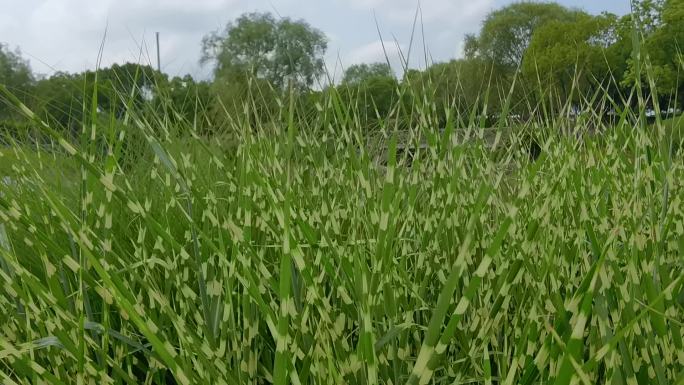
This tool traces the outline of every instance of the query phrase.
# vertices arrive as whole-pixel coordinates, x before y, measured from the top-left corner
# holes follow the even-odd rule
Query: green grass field
[[[68,384],[494,384],[681,384],[684,380],[684,349],[681,328],[684,317],[684,161],[668,125],[640,126],[637,113],[625,112],[617,125],[598,125],[597,135],[563,135],[554,127],[571,126],[576,133],[586,130],[590,122],[546,121],[517,125],[505,140],[481,141],[474,114],[464,128],[449,120],[445,131],[437,131],[426,117],[407,141],[427,143],[410,166],[396,152],[398,134],[384,126],[386,159],[379,165],[367,139],[332,96],[313,121],[299,122],[291,104],[273,126],[234,126],[230,141],[190,135],[171,135],[160,120],[149,120],[130,112],[131,131],[145,138],[135,159],[126,161],[120,126],[96,125],[83,136],[103,139],[107,150],[103,155],[90,140],[71,144],[49,125],[41,128],[55,145],[38,149],[19,144],[0,148],[0,172],[12,181],[0,184],[0,380],[4,384],[43,383]],[[542,154],[531,160],[527,140],[533,129]],[[416,106],[421,114],[435,113],[433,108]]]

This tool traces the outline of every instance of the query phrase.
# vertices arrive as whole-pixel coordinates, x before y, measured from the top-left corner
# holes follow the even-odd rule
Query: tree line
[[[130,107],[156,111],[170,109],[169,118],[192,123],[209,132],[220,130],[234,122],[277,117],[285,97],[295,95],[302,114],[311,114],[333,94],[343,107],[351,109],[364,126],[373,129],[391,117],[410,125],[412,105],[428,101],[436,110],[477,114],[493,119],[505,109],[513,116],[528,117],[537,114],[556,114],[565,106],[585,106],[592,103],[592,95],[608,95],[612,105],[593,106],[594,111],[602,108],[608,113],[638,102],[632,91],[639,86],[652,107],[677,111],[684,106],[681,96],[684,91],[682,79],[684,31],[684,0],[643,0],[634,2],[632,13],[621,17],[608,13],[594,15],[554,3],[519,2],[491,12],[483,22],[479,33],[466,36],[463,58],[431,65],[423,70],[405,69],[399,79],[388,63],[366,63],[349,66],[339,81],[328,78],[323,58],[328,47],[324,33],[302,20],[275,17],[268,13],[248,13],[229,23],[223,29],[206,34],[201,43],[202,62],[213,67],[213,80],[200,82],[190,76],[170,77],[146,65],[128,63],[75,74],[59,72],[47,77],[35,76],[20,51],[0,45],[0,82],[46,120],[65,130],[77,131],[92,114],[93,107],[106,119],[120,119]],[[0,108],[0,130],[20,132],[27,124],[13,108],[4,104]]]

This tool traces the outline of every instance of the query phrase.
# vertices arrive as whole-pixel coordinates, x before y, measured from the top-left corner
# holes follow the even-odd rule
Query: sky
[[[386,51],[394,67],[399,67],[398,51],[409,56],[409,67],[424,68],[426,55],[429,62],[447,61],[461,56],[464,36],[468,33],[477,33],[485,16],[493,10],[514,2],[514,0],[420,0],[422,21],[417,27],[413,45],[410,40],[414,18],[418,4],[418,0],[0,0],[0,41],[13,49],[19,46],[23,56],[29,60],[34,73],[48,76],[56,71],[77,72],[96,67],[102,45],[101,66],[107,66],[113,63],[136,62],[156,65],[155,32],[160,32],[160,53],[162,70],[172,76],[188,74],[200,79],[211,78],[211,64],[201,66],[199,61],[202,36],[221,28],[245,12],[270,12],[278,16],[304,20],[324,33],[328,40],[328,50],[325,58],[329,73],[339,77],[343,69],[353,64],[384,61]],[[595,14],[606,11],[622,15],[629,11],[629,0],[558,0],[561,5],[579,8]]]

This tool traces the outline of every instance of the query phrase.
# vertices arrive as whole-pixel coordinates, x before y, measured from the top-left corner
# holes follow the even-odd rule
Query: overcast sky
[[[417,0],[109,0],[0,0],[0,40],[13,48],[20,47],[24,56],[29,59],[34,72],[48,75],[56,71],[76,72],[95,67],[100,45],[104,37],[103,67],[113,63],[131,62],[156,63],[154,48],[154,32],[161,32],[161,54],[162,70],[172,75],[190,74],[198,78],[209,78],[212,68],[198,65],[201,38],[210,31],[225,27],[226,23],[247,11],[269,11],[280,16],[305,20],[325,33],[329,41],[326,59],[331,73],[340,62],[345,67],[355,63],[383,61],[384,56],[374,17],[374,13],[387,50],[392,54],[397,45],[407,53]],[[464,34],[477,32],[485,15],[494,9],[513,2],[513,0],[421,0],[422,18],[427,51],[433,61],[444,61],[461,55]],[[592,13],[604,11],[623,14],[629,10],[629,0],[559,0],[562,5],[580,8]],[[424,67],[422,37],[415,42],[409,63],[415,67]]]

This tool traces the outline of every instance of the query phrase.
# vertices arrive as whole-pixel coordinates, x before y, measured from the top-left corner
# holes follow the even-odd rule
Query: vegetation
[[[342,80],[342,84],[353,85],[358,85],[375,78],[393,78],[394,76],[391,67],[385,63],[377,63],[367,64],[356,64],[349,67],[345,72]]]
[[[4,44],[0,44],[0,84],[3,84],[11,90],[19,95],[23,98],[26,96],[24,93],[30,86],[33,80],[33,76],[27,61],[23,59],[19,50],[12,51]],[[0,107],[0,120],[5,121],[11,121],[16,117],[5,104]]]
[[[489,14],[483,24],[481,32],[478,36],[471,35],[466,38],[466,55],[470,57],[481,57],[493,62],[500,66],[514,69],[520,65],[526,54],[527,49],[534,35],[540,27],[552,22],[572,22],[577,18],[583,16],[582,12],[569,9],[555,3],[519,2],[495,11]]]
[[[428,97],[441,106],[464,115],[487,102],[487,120],[493,122],[503,112],[530,119],[543,109],[545,114],[558,114],[550,108],[569,102],[577,108],[584,96],[605,92],[615,102],[628,101],[634,109],[639,101],[629,94],[638,83],[651,110],[670,105],[675,112],[683,109],[680,41],[684,38],[681,0],[642,0],[634,2],[634,13],[621,17],[610,14],[591,15],[553,3],[521,2],[493,11],[486,18],[479,33],[466,37],[465,58],[430,65],[425,70],[406,69],[401,79],[396,79],[393,69],[383,63],[360,63],[347,68],[338,84],[328,84],[322,61],[328,45],[323,34],[303,20],[278,19],[267,13],[244,14],[221,30],[208,33],[202,41],[203,62],[214,67],[214,78],[210,81],[197,81],[188,76],[171,79],[148,66],[135,64],[116,65],[98,70],[99,109],[113,114],[118,120],[126,107],[116,93],[129,94],[137,87],[136,106],[149,102],[156,105],[182,103],[176,110],[188,121],[201,114],[205,119],[195,122],[206,135],[223,134],[237,120],[266,120],[277,114],[292,85],[302,110],[312,114],[334,88],[347,104],[358,101],[365,132],[375,132],[380,127],[379,123],[402,98],[404,127],[414,119],[409,110],[414,100]],[[96,79],[93,71],[76,74],[58,73],[46,78],[34,75],[18,51],[13,52],[3,46],[0,62],[2,81],[34,111],[47,119],[56,120],[65,132],[74,132],[79,123],[89,117],[82,98],[89,98]],[[7,132],[25,132],[27,122],[4,107],[0,114],[0,130]],[[501,102],[511,90],[515,95],[507,112]],[[641,44],[641,54],[637,62],[633,55],[634,44]],[[245,99],[254,102],[246,113],[243,108]],[[401,96],[394,91],[400,86],[406,90]],[[425,95],[425,89],[435,90],[435,94]],[[441,116],[439,123],[443,125],[447,117]],[[655,87],[658,95],[649,95]],[[655,82],[654,88],[648,82],[649,78]]]
[[[24,93],[0,83],[0,94],[16,126],[3,122],[0,140],[0,383],[209,384],[577,384],[684,383],[684,263],[684,138],[679,96],[680,82],[662,74],[684,68],[681,55],[672,58],[642,44],[666,29],[678,31],[679,1],[641,3],[629,17],[593,16],[544,4],[524,5],[573,15],[572,19],[550,17],[530,30],[517,65],[493,62],[482,53],[405,74],[400,80],[383,64],[350,67],[341,83],[314,92],[306,74],[288,73],[279,84],[269,79],[279,42],[265,48],[260,39],[285,24],[312,38],[317,32],[303,22],[278,21],[264,14],[250,14],[204,41],[219,43],[216,80],[210,84],[187,77],[170,79],[148,67],[131,64],[80,74],[58,74],[46,79],[30,80]],[[485,26],[510,11],[493,12]],[[222,86],[226,75],[238,86]],[[304,55],[314,64],[318,54]],[[476,46],[485,47],[482,33]]]
[[[241,16],[234,24],[228,24],[223,33],[214,32],[204,37],[202,44],[203,61],[215,60],[216,77],[230,76],[236,73],[248,73],[257,78],[266,80],[276,87],[281,89],[291,82],[302,87],[311,86],[319,75],[323,74],[324,63],[322,57],[327,47],[327,43],[323,34],[303,21],[294,21],[287,19],[275,20],[270,14],[252,13]]]

